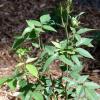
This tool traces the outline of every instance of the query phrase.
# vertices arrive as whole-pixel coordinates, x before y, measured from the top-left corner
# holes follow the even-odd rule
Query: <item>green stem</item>
[[[66,82],[65,91],[65,100],[68,100],[67,88],[67,84]]]
[[[41,36],[40,35],[38,39],[40,48],[42,51],[43,46],[44,47]]]
[[[38,40],[40,48],[41,50],[41,41],[39,36]]]
[[[69,37],[68,28],[69,20],[68,22],[69,16],[67,13],[67,19],[65,27],[65,30],[67,38],[67,42],[69,42]]]

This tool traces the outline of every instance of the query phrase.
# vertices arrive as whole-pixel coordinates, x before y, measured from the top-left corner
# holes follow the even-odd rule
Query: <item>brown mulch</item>
[[[56,1],[57,3],[61,0],[0,0],[0,77],[5,76],[11,75],[15,65],[17,63],[15,55],[14,55],[10,53],[11,46],[13,42],[14,38],[15,35],[19,35],[26,25],[25,20],[28,19],[35,19],[39,18],[39,16],[43,13],[41,12],[46,12],[51,10],[56,5]],[[75,12],[76,14],[82,11],[86,12],[86,13],[81,19],[82,25],[87,27],[99,29],[100,27],[100,9],[95,9],[92,7],[84,5],[80,5],[76,3],[74,7],[75,7]],[[100,84],[100,54],[99,49],[100,51],[100,44],[98,48],[98,45],[95,50],[94,48],[92,51],[92,55],[93,54],[96,60],[94,61],[89,60],[85,61],[85,65],[84,73],[90,75],[90,80],[94,81]],[[55,77],[59,75],[59,74],[56,69],[58,68],[55,68],[54,72],[51,73],[54,74]],[[6,100],[7,99],[2,98],[0,96],[0,100]],[[10,100],[8,98],[7,100]],[[60,32],[59,33],[60,35]]]

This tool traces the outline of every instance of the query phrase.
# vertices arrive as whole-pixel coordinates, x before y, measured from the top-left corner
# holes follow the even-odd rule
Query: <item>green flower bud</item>
[[[73,27],[78,27],[80,22],[74,17],[72,17],[71,23]]]

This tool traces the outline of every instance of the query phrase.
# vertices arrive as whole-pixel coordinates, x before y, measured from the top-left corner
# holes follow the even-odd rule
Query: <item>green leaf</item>
[[[15,66],[18,67],[23,66],[25,64],[22,62],[20,63],[19,63]]]
[[[76,48],[76,52],[77,52],[81,55],[88,58],[94,59],[90,53],[86,50],[82,48]]]
[[[35,66],[31,64],[27,64],[26,67],[26,68],[29,72],[29,73],[38,78],[38,71]]]
[[[11,80],[7,81],[7,85],[11,88],[10,89],[14,90],[16,88],[17,84],[17,80],[13,79],[9,79]]]
[[[60,43],[53,41],[52,42],[52,43],[55,47],[60,49],[61,47]]]
[[[84,91],[84,87],[80,85],[78,85],[76,89],[76,92],[78,96],[79,98]]]
[[[47,30],[48,31],[58,32],[51,26],[47,25],[43,25],[43,29]]]
[[[100,84],[99,86],[97,83],[91,82],[85,82],[85,84],[84,85],[90,89],[96,89],[100,88]]]
[[[69,78],[64,76],[63,78],[62,76],[62,80],[69,82],[73,81],[73,80]]]
[[[25,100],[32,100],[32,91],[28,91],[25,97]]]
[[[55,47],[51,46],[45,46],[45,50],[49,55],[53,55],[56,49]]]
[[[74,81],[70,81],[67,86],[69,88],[78,86],[76,85],[78,84]]]
[[[41,28],[36,28],[34,29],[36,33],[44,32],[45,31]]]
[[[25,35],[17,37],[14,42],[12,48],[14,49],[18,48],[21,44],[22,43],[27,39],[28,35],[29,34],[25,34]]]
[[[95,46],[91,43],[87,46],[89,47],[93,47]]]
[[[51,87],[46,87],[45,89],[48,95],[48,96],[52,95],[53,92]]]
[[[47,53],[45,50],[40,54],[40,59],[43,59],[44,57]]]
[[[92,39],[86,38],[81,38],[76,44],[76,46],[86,45],[87,46],[91,43]]]
[[[46,84],[48,87],[52,86],[52,81],[50,79],[46,79]]]
[[[82,72],[83,66],[79,66],[75,64],[73,69],[72,70],[72,71],[76,71],[76,73],[79,73],[81,70]]]
[[[72,71],[70,71],[70,73],[71,77],[77,80],[78,79],[80,75],[78,71],[74,70]]]
[[[36,48],[39,48],[40,47],[38,43],[32,43],[32,46]]]
[[[14,42],[12,48],[15,49],[20,46],[20,44],[24,42],[26,38],[25,38],[21,36],[19,37],[17,37]]]
[[[43,67],[43,71],[46,71],[51,63],[56,59],[57,59],[58,55],[58,53],[57,53],[53,55],[48,58],[45,63]]]
[[[74,33],[75,34],[76,33],[76,29],[72,27],[70,27],[70,28],[73,34]]]
[[[98,98],[100,98],[100,94],[98,93],[96,93]]]
[[[80,13],[75,17],[78,18],[86,12],[82,12]]]
[[[41,23],[39,21],[33,20],[26,20],[27,23],[29,27],[34,28],[34,26],[41,27]]]
[[[85,88],[85,93],[88,100],[99,100],[95,91],[88,88]]]
[[[31,31],[34,30],[30,27],[28,27],[24,29],[22,36],[23,36],[27,33],[33,32]]]
[[[40,36],[38,35],[40,34],[36,34],[38,33],[34,30],[32,30],[29,34],[29,39],[34,39]]]
[[[45,14],[47,15],[44,15],[40,17],[40,21],[42,24],[46,24],[46,23],[50,22],[51,18],[49,14]]]
[[[58,88],[55,88],[55,91],[59,94],[61,94],[65,91],[63,89],[59,87],[60,88],[56,87]]]
[[[43,86],[39,84],[35,89],[35,91],[41,91],[45,89],[45,87],[43,87]]]
[[[72,67],[72,69],[75,67],[73,62],[64,56],[65,55],[60,55],[58,59],[68,65]]]
[[[77,41],[80,41],[81,40],[81,36],[79,34],[75,34],[75,37]]]
[[[67,44],[67,40],[64,40],[60,42],[60,45],[62,50],[66,48]]]
[[[16,53],[19,55],[23,56],[24,55],[28,52],[28,49],[24,48],[20,48],[18,49],[17,49]]]
[[[20,81],[19,79],[19,84],[20,88],[22,88],[26,86],[27,85],[27,81],[23,79],[21,79]]]
[[[83,83],[87,80],[89,76],[87,75],[83,75],[85,76],[79,76],[78,80],[76,80],[80,83]]]
[[[76,32],[78,33],[76,34],[81,34],[89,32],[95,30],[93,29],[86,28],[82,28]]]
[[[35,100],[44,100],[44,99],[43,95],[39,92],[33,92],[33,94],[32,95]]]
[[[82,65],[80,61],[79,60],[78,56],[77,55],[73,55],[72,57],[71,55],[72,60],[80,67],[82,67]]]
[[[54,100],[58,100],[57,96],[55,94],[54,96]]]
[[[2,77],[4,78],[0,78],[0,85],[3,85],[8,79],[8,77]]]

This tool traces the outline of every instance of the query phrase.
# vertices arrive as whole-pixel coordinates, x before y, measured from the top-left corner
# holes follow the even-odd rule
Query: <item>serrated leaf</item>
[[[32,95],[35,100],[44,100],[44,99],[43,95],[39,92],[33,92],[33,94]]]
[[[76,32],[78,33],[76,34],[81,34],[89,32],[95,30],[93,29],[86,28],[82,28]]]
[[[75,67],[73,62],[67,58],[63,55],[60,55],[58,59],[68,65],[71,66],[72,69]]]
[[[41,27],[41,23],[39,21],[33,20],[26,20],[27,23],[29,27],[34,28],[34,26],[36,26]]]
[[[53,55],[48,58],[45,63],[43,67],[43,71],[46,71],[51,63],[56,59],[57,59],[58,55],[58,53],[57,53]]]
[[[50,22],[51,18],[49,14],[45,14],[47,15],[42,15],[40,18],[40,22],[43,24],[45,24],[49,22]]]
[[[35,77],[39,78],[38,77],[38,72],[37,68],[33,65],[32,64],[28,64],[27,63],[26,68],[29,72],[29,73]]]
[[[100,84],[99,86],[97,83],[91,82],[85,82],[85,84],[84,85],[90,89],[96,89],[100,88]]]
[[[72,57],[71,55],[72,60],[80,67],[82,67],[81,62],[80,63],[79,59],[77,55],[73,55]]]
[[[47,25],[43,25],[43,29],[49,31],[58,32],[51,26]]]
[[[86,38],[81,38],[76,44],[76,46],[86,45],[87,46],[91,43],[92,39]]]
[[[86,50],[82,48],[76,48],[76,52],[77,52],[81,55],[88,58],[94,59],[90,53]]]

